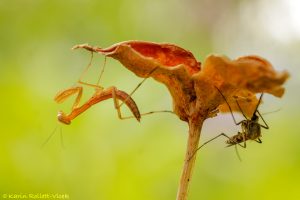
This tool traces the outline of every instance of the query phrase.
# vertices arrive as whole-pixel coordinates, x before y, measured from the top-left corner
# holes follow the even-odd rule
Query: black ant
[[[222,96],[228,106],[234,122],[237,125],[241,125],[242,130],[235,135],[231,137],[230,137],[224,133],[222,133],[211,139],[202,144],[195,152],[191,157],[201,148],[205,145],[212,141],[221,136],[224,136],[229,139],[225,142],[229,145],[227,147],[234,145],[238,145],[244,148],[246,148],[246,141],[249,140],[253,140],[257,142],[258,143],[262,143],[261,139],[259,138],[263,135],[261,135],[261,127],[265,129],[269,129],[269,127],[258,110],[258,108],[261,102],[262,96],[263,98],[263,92],[260,96],[258,102],[254,111],[251,118],[249,120],[246,116],[241,108],[241,107],[237,100],[236,99],[236,103],[241,112],[245,119],[237,123],[237,122],[234,116],[231,108],[227,100],[220,90],[216,87],[218,91]],[[257,121],[259,121],[259,117],[261,118],[264,124],[264,125],[261,124]],[[237,154],[240,160],[241,160],[239,155],[237,151]]]

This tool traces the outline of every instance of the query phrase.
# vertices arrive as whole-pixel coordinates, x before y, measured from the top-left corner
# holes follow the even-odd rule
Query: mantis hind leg
[[[126,119],[135,118],[139,121],[140,121],[141,115],[138,107],[135,102],[130,96],[130,95],[123,91],[116,89],[116,87],[111,87],[104,91],[110,93],[112,97],[114,102],[114,106],[117,111],[119,119]],[[127,105],[127,106],[131,111],[133,114],[133,116],[123,117],[121,111],[121,105],[119,101],[120,100]],[[154,111],[152,112],[141,114],[144,115],[151,114],[156,112],[158,111]],[[169,111],[164,111],[167,112]],[[161,112],[163,112],[162,110]]]
[[[91,56],[90,60],[88,64],[82,73],[80,77],[77,82],[78,83],[84,85],[85,85],[96,88],[96,89],[98,88],[102,88],[99,84],[105,69],[106,63],[106,55],[105,57],[103,65],[100,69],[101,69],[98,79],[96,84],[93,84],[82,81],[83,77],[87,72],[91,66],[92,65],[93,55],[93,51],[91,51]]]
[[[137,90],[150,76],[150,75],[156,71],[158,67],[156,67],[150,71],[146,78],[145,78],[133,89],[131,93],[129,93],[129,95],[125,101],[124,101],[119,105],[120,107],[124,105],[129,98],[131,98],[131,97]],[[169,113],[176,114],[173,111],[169,110],[162,110],[158,111],[152,111],[140,114],[142,115],[140,116],[151,115],[149,114],[160,113]]]
[[[122,120],[126,119],[135,118],[139,121],[140,121],[140,114],[138,108],[134,102],[134,104],[130,104],[129,109],[133,112],[134,116],[123,117],[121,112],[119,100],[117,96],[118,91],[115,87],[111,87],[112,99],[113,97],[114,105],[115,109],[117,110],[118,118]],[[130,98],[128,98],[128,100],[133,100]],[[127,101],[127,98],[126,99]]]

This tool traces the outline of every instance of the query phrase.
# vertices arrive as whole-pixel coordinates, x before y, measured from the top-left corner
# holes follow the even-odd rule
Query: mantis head
[[[71,121],[63,111],[59,111],[57,115],[58,120],[62,123],[68,125],[72,122]]]

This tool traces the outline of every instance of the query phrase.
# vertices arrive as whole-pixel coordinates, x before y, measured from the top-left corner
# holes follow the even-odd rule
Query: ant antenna
[[[278,112],[282,109],[281,108],[268,112],[262,113],[262,115],[267,115],[273,113]]]
[[[269,126],[268,125],[258,110],[255,112],[257,112],[264,123],[266,125],[261,125],[263,128],[268,129],[269,129]]]
[[[236,99],[236,105],[237,103],[238,107],[245,119],[248,119],[244,113],[240,105]]]
[[[258,108],[260,104],[264,93],[261,93],[259,100],[253,113],[254,116],[255,112],[257,112],[258,110]],[[260,113],[259,115],[261,116]],[[260,112],[258,112],[258,113],[259,113]]]

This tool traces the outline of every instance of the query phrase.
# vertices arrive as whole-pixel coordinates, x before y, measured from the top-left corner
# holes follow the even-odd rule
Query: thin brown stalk
[[[187,199],[189,184],[191,180],[193,169],[195,163],[196,157],[195,153],[198,147],[202,125],[205,118],[195,118],[197,119],[193,119],[189,120],[189,134],[187,143],[187,147],[184,164],[182,173],[177,194],[177,200],[187,200]]]

